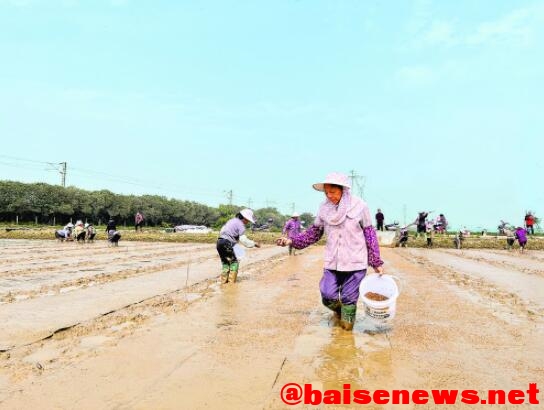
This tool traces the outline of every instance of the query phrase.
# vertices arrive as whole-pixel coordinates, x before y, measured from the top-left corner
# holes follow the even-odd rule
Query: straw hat
[[[323,182],[312,184],[313,188],[318,191],[324,191],[324,185],[327,184],[337,185],[348,188],[351,188],[351,183],[350,185],[347,175],[340,173],[335,172],[328,174]]]
[[[252,210],[247,208],[242,210],[241,209],[240,213],[243,217],[252,223],[255,223],[254,215]]]
[[[291,217],[296,218],[300,216],[299,213],[295,212],[294,212]]]

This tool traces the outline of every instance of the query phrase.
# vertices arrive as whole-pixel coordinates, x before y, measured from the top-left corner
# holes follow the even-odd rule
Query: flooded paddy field
[[[525,252],[478,249],[382,249],[386,272],[397,276],[402,284],[396,316],[385,330],[364,317],[361,307],[353,333],[342,330],[320,302],[319,287],[322,268],[322,247],[313,247],[289,257],[286,249],[270,246],[246,251],[237,284],[217,285],[220,266],[214,244],[122,242],[118,248],[110,248],[103,242],[83,245],[50,241],[0,240],[0,318],[3,332],[0,336],[0,409],[32,408],[127,409],[174,408],[272,409],[287,408],[279,394],[286,383],[312,383],[314,390],[341,389],[348,382],[354,389],[417,389],[526,390],[530,382],[544,386],[544,251]],[[352,408],[403,408],[434,409],[434,404],[398,406],[361,406]],[[491,408],[487,406],[458,404],[447,408]],[[505,405],[500,408],[540,408],[533,405]],[[333,404],[316,408],[336,408]]]

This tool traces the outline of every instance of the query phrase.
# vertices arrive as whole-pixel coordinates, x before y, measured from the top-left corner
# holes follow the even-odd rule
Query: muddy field
[[[397,303],[397,314],[388,327],[378,327],[360,312],[353,333],[343,331],[320,303],[318,287],[322,263],[322,247],[313,247],[289,257],[286,249],[271,246],[248,250],[241,264],[240,281],[235,285],[218,286],[219,262],[213,244],[193,244],[124,242],[117,248],[108,248],[104,242],[86,245],[48,241],[0,240],[0,409],[46,408],[109,409],[287,409],[279,394],[286,383],[311,383],[316,390],[341,389],[346,382],[354,389],[469,389],[484,392],[490,389],[527,389],[530,382],[544,386],[544,251],[527,251],[427,249],[381,249],[386,271],[400,278],[403,288]],[[466,405],[444,406],[407,404],[402,406],[382,405],[351,406],[377,409],[494,408],[488,405]],[[495,408],[543,408],[544,394],[539,393],[540,405],[506,405]],[[346,406],[323,405],[311,408],[350,408]]]

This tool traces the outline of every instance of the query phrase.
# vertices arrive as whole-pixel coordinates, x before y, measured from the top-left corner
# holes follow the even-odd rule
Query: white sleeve
[[[241,235],[239,238],[239,242],[243,245],[248,248],[251,248],[255,246],[255,242],[251,240],[245,235]]]

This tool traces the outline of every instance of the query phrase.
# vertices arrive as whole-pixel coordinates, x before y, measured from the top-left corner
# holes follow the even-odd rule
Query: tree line
[[[11,223],[31,223],[61,225],[71,220],[79,219],[101,225],[112,218],[119,224],[134,225],[134,215],[139,211],[144,214],[146,226],[172,226],[184,224],[205,225],[218,229],[243,207],[236,205],[220,205],[216,208],[192,201],[174,199],[156,195],[120,195],[107,190],[89,191],[73,187],[64,187],[42,183],[24,183],[13,181],[0,181],[0,222]],[[275,208],[269,207],[255,210],[256,222],[260,224],[269,224],[272,228],[280,229],[289,216],[283,215]],[[309,226],[313,221],[311,213],[301,214],[301,218]]]

